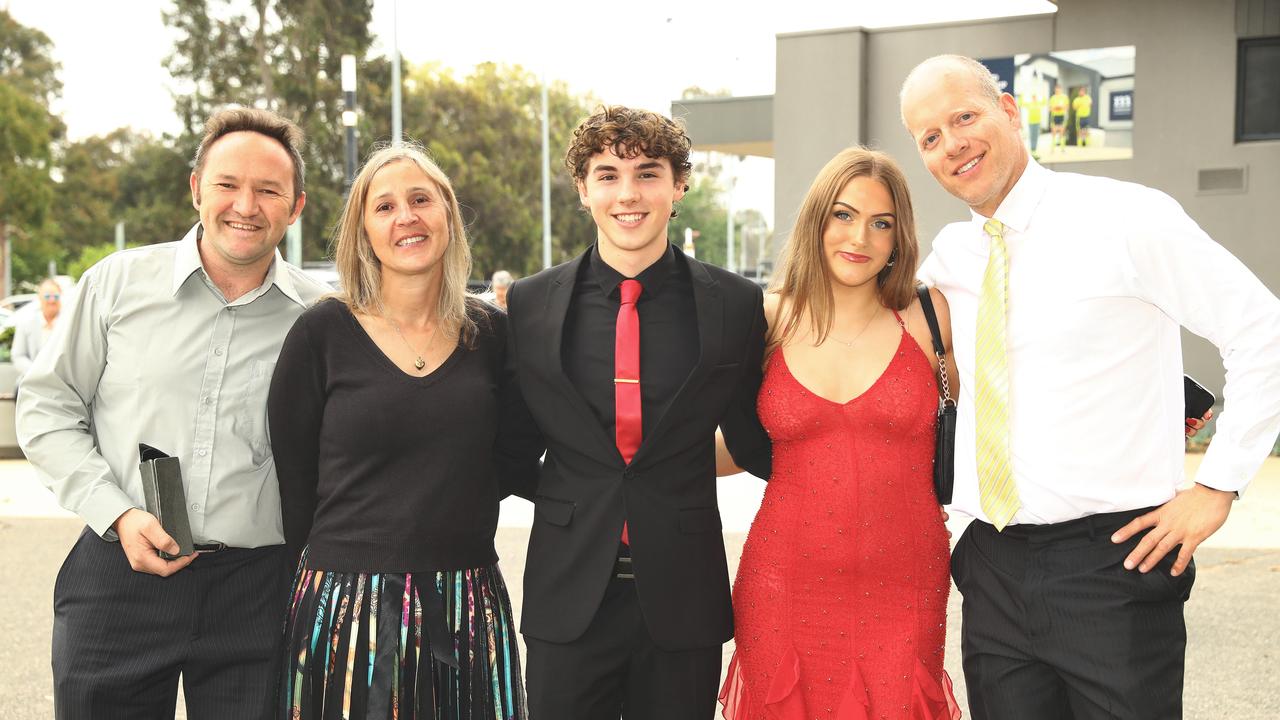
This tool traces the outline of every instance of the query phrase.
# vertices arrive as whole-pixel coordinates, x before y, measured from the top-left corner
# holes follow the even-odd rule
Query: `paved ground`
[[[1272,458],[1226,525],[1197,555],[1198,580],[1187,610],[1189,633],[1185,703],[1188,719],[1272,720],[1280,717],[1280,549],[1280,458]],[[29,465],[20,461],[0,461],[0,636],[8,640],[0,648],[0,720],[41,720],[52,717],[49,660],[52,585],[61,562],[82,524],[54,506],[48,493],[34,481]],[[728,478],[720,481],[731,570],[735,568],[750,517],[763,484],[750,478]],[[505,507],[498,542],[502,565],[518,609],[528,513],[527,508],[513,503]],[[958,599],[954,597],[949,612],[948,669],[963,700],[964,684],[958,661]],[[1198,464],[1198,457],[1190,456],[1188,470]]]

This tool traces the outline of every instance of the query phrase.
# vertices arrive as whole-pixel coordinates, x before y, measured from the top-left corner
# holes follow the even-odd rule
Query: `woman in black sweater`
[[[526,714],[515,626],[493,543],[501,495],[494,460],[505,338],[505,315],[465,292],[471,259],[457,201],[447,177],[416,146],[404,145],[375,151],[354,182],[337,231],[336,254],[342,292],[304,312],[287,337],[274,373],[268,404],[270,431],[279,480],[285,540],[300,560],[287,625],[280,711],[286,718],[465,718],[469,720],[524,719]]]

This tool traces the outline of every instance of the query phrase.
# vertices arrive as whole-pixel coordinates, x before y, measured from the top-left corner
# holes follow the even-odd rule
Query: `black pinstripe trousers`
[[[284,617],[291,574],[287,552],[283,546],[254,549],[232,549],[201,555],[188,567],[167,578],[132,571],[118,543],[104,541],[86,527],[65,561],[55,583],[52,655],[56,717],[60,720],[145,720],[174,718],[178,678],[181,674],[189,720],[266,719],[273,713]]]
[[[962,655],[971,713],[974,720],[1047,720],[1092,719],[1161,720],[1181,717],[1186,632],[1182,610],[1195,579],[1194,563],[1178,578],[1169,574],[1177,549],[1146,574],[1124,569],[1122,562],[1143,535],[1122,544],[1111,543],[1111,534],[1148,509],[1092,516],[1062,523],[1038,526],[1016,525],[999,532],[990,524],[974,520],[958,542],[952,556],[952,575],[963,598]]]

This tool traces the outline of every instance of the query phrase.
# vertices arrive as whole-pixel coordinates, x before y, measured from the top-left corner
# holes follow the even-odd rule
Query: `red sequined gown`
[[[943,664],[946,607],[949,588],[949,543],[931,485],[937,391],[932,366],[916,342],[904,329],[899,347],[882,376],[863,394],[842,405],[813,394],[791,375],[781,350],[771,354],[758,400],[758,413],[773,442],[773,474],[745,544],[733,591],[736,649],[721,696],[724,717],[733,720],[778,720],[951,719],[960,717]]]

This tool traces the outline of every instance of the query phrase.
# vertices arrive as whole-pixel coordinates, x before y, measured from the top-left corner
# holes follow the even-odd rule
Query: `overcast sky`
[[[847,0],[843,2],[790,0],[745,10],[742,4],[701,0],[665,0],[620,4],[618,13],[601,13],[602,4],[551,0],[528,2],[400,0],[393,24],[394,0],[374,0],[375,54],[389,54],[395,28],[402,54],[410,62],[438,61],[463,71],[484,60],[520,64],[606,102],[627,104],[666,112],[684,88],[695,85],[711,90],[727,89],[736,95],[773,94],[775,34],[782,32],[849,26],[878,27],[930,23],[1054,11],[1049,0]],[[54,110],[63,117],[72,140],[105,133],[125,125],[158,133],[178,130],[169,92],[172,82],[161,63],[172,47],[172,37],[160,18],[168,3],[152,0],[89,2],[82,0],[0,0],[18,22],[42,30],[53,40],[56,59],[61,63],[62,98]],[[739,185],[743,206],[756,206],[772,216],[772,162],[745,163]]]

